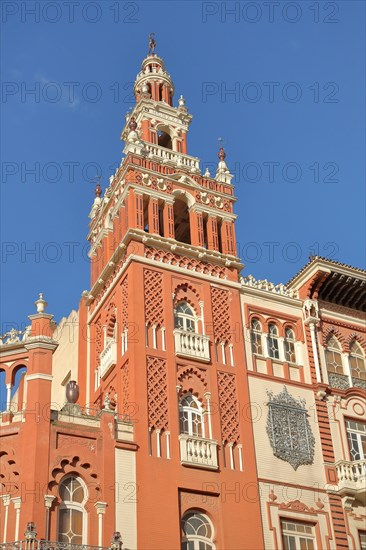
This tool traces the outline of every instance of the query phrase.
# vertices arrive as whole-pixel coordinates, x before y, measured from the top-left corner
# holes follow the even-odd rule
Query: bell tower
[[[107,400],[117,413],[131,418],[136,447],[133,454],[136,489],[136,503],[124,507],[123,494],[116,495],[116,530],[123,532],[135,525],[137,548],[187,548],[190,541],[185,523],[202,509],[200,521],[208,521],[206,548],[263,548],[259,503],[245,498],[231,499],[222,494],[223,488],[257,484],[251,422],[247,420],[249,399],[242,332],[238,275],[242,265],[237,255],[235,234],[234,191],[224,149],[220,149],[216,174],[201,173],[199,159],[188,154],[187,137],[192,117],[182,96],[174,104],[174,84],[162,58],[155,53],[156,42],[150,35],[149,54],[143,61],[134,86],[136,105],[127,115],[121,138],[125,142],[123,159],[104,192],[98,184],[90,216],[91,291],[84,295],[86,325],[82,339],[86,386],[85,401],[101,405]],[[116,448],[115,462],[116,484],[120,475],[126,481],[125,463],[131,464],[131,452]],[[246,411],[245,423],[240,415],[244,407]]]

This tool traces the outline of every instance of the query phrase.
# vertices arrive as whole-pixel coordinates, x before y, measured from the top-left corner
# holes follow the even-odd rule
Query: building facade
[[[0,460],[1,511],[0,534],[3,548],[119,548],[132,549],[235,550],[239,549],[366,548],[366,458],[365,275],[365,271],[315,257],[285,286],[241,276],[235,236],[234,190],[222,147],[215,175],[200,172],[199,159],[187,154],[187,138],[191,118],[182,96],[173,107],[174,83],[153,46],[134,82],[136,104],[128,115],[120,138],[125,142],[124,157],[104,193],[98,184],[90,216],[91,289],[83,292],[78,309],[56,325],[41,294],[29,327],[21,334],[14,330],[2,337],[0,368],[6,375],[7,399],[1,415]]]

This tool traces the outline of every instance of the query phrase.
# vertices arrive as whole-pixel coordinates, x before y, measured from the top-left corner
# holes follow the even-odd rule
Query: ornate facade
[[[366,548],[365,519],[366,426],[365,307],[365,271],[315,257],[285,286],[240,276],[242,265],[236,251],[234,190],[222,147],[216,174],[201,173],[198,159],[187,154],[187,137],[191,118],[183,97],[173,106],[174,85],[162,59],[155,54],[155,42],[151,36],[149,55],[144,59],[134,87],[136,105],[128,115],[120,138],[125,142],[124,157],[104,193],[98,184],[90,216],[91,289],[83,292],[78,309],[56,326],[41,294],[24,335],[12,330],[2,337],[0,368],[6,375],[7,399],[1,415],[0,487],[1,493],[0,549],[96,548],[214,550],[312,548]]]

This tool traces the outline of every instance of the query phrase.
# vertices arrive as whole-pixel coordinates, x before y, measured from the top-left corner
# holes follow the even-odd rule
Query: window
[[[190,306],[186,302],[182,302],[177,305],[175,312],[175,327],[182,330],[192,332],[196,332],[196,321],[194,313]]]
[[[183,533],[181,549],[184,550],[215,550],[215,546],[213,542],[213,527],[208,517],[202,513],[196,512],[188,513],[183,517],[181,525]]]
[[[352,461],[366,460],[366,423],[348,420],[346,421],[347,437],[349,446],[350,456]]]
[[[271,324],[269,325],[268,344],[268,351],[269,357],[273,358],[274,359],[279,359],[279,351],[278,330],[276,326],[277,325]]]
[[[361,550],[366,550],[366,531],[359,531],[359,535],[360,545]]]
[[[351,373],[352,378],[354,378],[366,380],[366,373],[365,358],[361,347],[357,341],[353,341],[352,345],[350,347],[350,359],[349,357]]]
[[[193,395],[189,393],[184,396],[181,400],[179,406],[180,433],[187,434],[193,436],[200,437],[204,437],[204,432],[202,408],[200,403]]]
[[[313,526],[308,524],[299,522],[283,520],[281,523],[281,529],[282,533],[283,543],[284,550],[314,550],[314,533]]]
[[[339,343],[333,334],[328,340],[327,343],[326,356],[327,370],[331,373],[343,375],[343,371],[341,353],[341,348]]]
[[[262,333],[262,328],[260,323],[258,319],[252,319],[251,324],[251,345],[252,353],[258,355],[262,355],[262,339],[261,341]]]
[[[71,476],[63,480],[59,489],[59,494],[62,501],[60,505],[58,517],[58,542],[77,544],[82,544],[86,542],[83,539],[83,532],[85,511],[84,506],[86,498],[86,492],[83,485],[79,479]]]
[[[285,331],[284,349],[285,355],[285,361],[289,363],[296,363],[295,341],[295,337],[294,332],[291,328],[286,328]]]

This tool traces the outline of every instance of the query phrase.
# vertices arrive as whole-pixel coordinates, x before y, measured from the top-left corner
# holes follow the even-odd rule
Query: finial
[[[155,51],[156,43],[155,38],[154,40],[155,33],[150,33],[149,38],[149,50],[148,54],[151,55],[155,55]]]
[[[128,125],[131,131],[135,131],[137,127],[137,124],[135,118],[132,116],[130,119],[129,123]]]
[[[95,189],[95,196],[99,198],[100,198],[100,197],[102,193],[102,189],[99,183],[100,182],[98,182]]]
[[[48,304],[47,303],[43,298],[43,293],[39,293],[39,298],[35,303],[37,309],[37,313],[44,313],[45,309],[45,308]]]
[[[220,147],[219,153],[218,154],[218,158],[221,160],[219,161],[224,161],[226,157],[226,155],[225,151],[223,147]]]
[[[183,96],[184,95],[181,95],[178,101],[178,106],[181,107],[185,107],[186,102]]]

